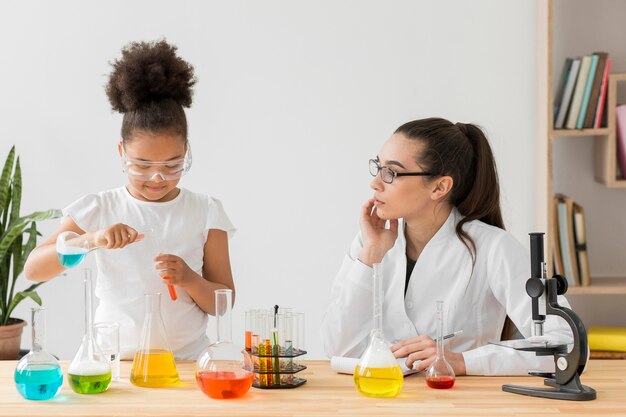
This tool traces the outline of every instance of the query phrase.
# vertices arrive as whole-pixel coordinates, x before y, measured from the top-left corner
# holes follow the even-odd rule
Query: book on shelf
[[[573,199],[563,194],[556,194],[558,200],[557,207],[558,238],[561,251],[561,256],[563,264],[563,270],[569,286],[580,286],[580,281],[577,258],[575,242],[573,220]]]
[[[559,110],[555,120],[554,127],[560,129],[564,127],[564,125],[570,104],[572,96],[580,68],[581,60],[577,58],[572,60],[571,66],[568,73],[567,82],[564,88],[562,97],[560,100]]]
[[[568,83],[569,75],[574,59],[570,58],[566,58],[563,69],[562,73],[556,93],[554,97],[553,110],[553,123],[556,127],[557,120],[560,108],[562,104],[566,86]]]
[[[591,61],[587,79],[585,83],[583,95],[581,104],[579,112],[576,123],[576,129],[582,129],[585,121],[587,110],[594,81],[599,57],[595,54],[591,56]]]
[[[626,179],[626,105],[618,105],[615,112],[616,120],[616,131],[617,153],[617,159],[619,172],[622,179]]]
[[[588,330],[588,341],[590,350],[594,351],[615,352],[626,352],[626,327],[612,326],[591,326]]]
[[[575,242],[577,264],[578,266],[580,278],[580,284],[583,286],[587,286],[591,285],[591,278],[589,270],[589,264],[586,243],[585,221],[584,216],[584,210],[582,206],[574,201],[572,204]]]
[[[582,102],[588,76],[592,60],[590,56],[583,56],[581,60],[581,64],[573,95],[571,101],[569,112],[565,126],[568,129],[575,129]]]
[[[561,255],[561,248],[559,236],[558,217],[558,209],[559,199],[556,195],[553,199],[553,218],[551,236],[553,254],[554,264],[554,273],[558,275],[565,275],[562,256]]]
[[[598,100],[596,114],[593,127],[595,128],[599,128],[603,125],[606,126],[606,112],[603,110],[606,108],[608,99],[607,100],[608,80],[609,82],[610,69],[612,61],[610,57],[607,56],[606,63],[602,80],[600,91],[600,95]]]
[[[598,61],[589,98],[586,114],[584,119],[583,128],[594,128],[594,122],[597,110],[597,105],[600,95],[608,54],[605,52],[595,52],[594,55],[598,56]]]

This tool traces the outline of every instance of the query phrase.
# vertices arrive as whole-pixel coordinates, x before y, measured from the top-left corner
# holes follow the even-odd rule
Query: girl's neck
[[[406,241],[406,255],[412,260],[417,260],[424,248],[445,222],[448,218],[452,210],[452,206],[447,205],[436,207],[431,211],[432,215],[422,215],[411,218],[405,218],[405,228],[404,232]]]

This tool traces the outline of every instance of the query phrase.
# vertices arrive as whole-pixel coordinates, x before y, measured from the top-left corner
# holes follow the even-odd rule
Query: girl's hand
[[[121,223],[118,223],[107,228],[96,231],[94,235],[94,244],[98,247],[105,247],[108,249],[115,249],[122,248],[131,243],[141,240],[144,236],[136,230],[129,226]]]
[[[436,354],[437,350],[436,343],[433,339],[425,335],[421,335],[400,342],[395,344],[390,348],[396,358],[400,358],[407,357],[406,366],[411,370],[415,361],[421,361],[415,369],[421,371],[428,368],[436,358]],[[462,353],[453,352],[445,349],[444,354],[447,361],[452,367],[456,375],[465,375],[466,372],[464,359]]]
[[[175,255],[169,254],[163,254],[161,253],[153,259],[157,262],[155,269],[159,270],[159,274],[163,279],[163,283],[167,285],[175,285],[183,288],[191,283],[198,276],[186,263],[183,259]]]
[[[390,229],[385,229],[386,221],[378,217],[374,204],[375,199],[373,197],[363,205],[360,218],[360,225],[363,241],[363,248],[359,256],[359,260],[369,266],[375,263],[380,263],[387,251],[393,247],[398,235],[398,219],[389,219]]]

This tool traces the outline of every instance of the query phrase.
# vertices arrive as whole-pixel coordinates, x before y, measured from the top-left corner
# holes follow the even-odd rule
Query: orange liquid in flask
[[[135,385],[145,387],[167,387],[179,384],[179,377],[172,352],[163,350],[149,350],[147,351],[138,351],[135,355],[131,372],[130,381]]]
[[[243,370],[235,372],[227,371],[222,372],[206,371],[197,372],[196,379],[199,387],[208,397],[219,399],[228,399],[241,397],[247,393],[252,384],[254,375],[250,372]]]

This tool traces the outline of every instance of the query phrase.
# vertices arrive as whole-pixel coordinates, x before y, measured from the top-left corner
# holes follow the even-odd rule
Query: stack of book
[[[554,268],[555,274],[566,276],[569,286],[587,286],[591,284],[586,243],[584,209],[570,197],[562,194],[556,194],[554,198],[554,217],[553,228],[551,237],[552,241]]]
[[[598,128],[606,126],[606,96],[611,60],[606,52],[596,52],[591,55],[566,59],[557,91],[554,97],[554,129],[575,129]]]

